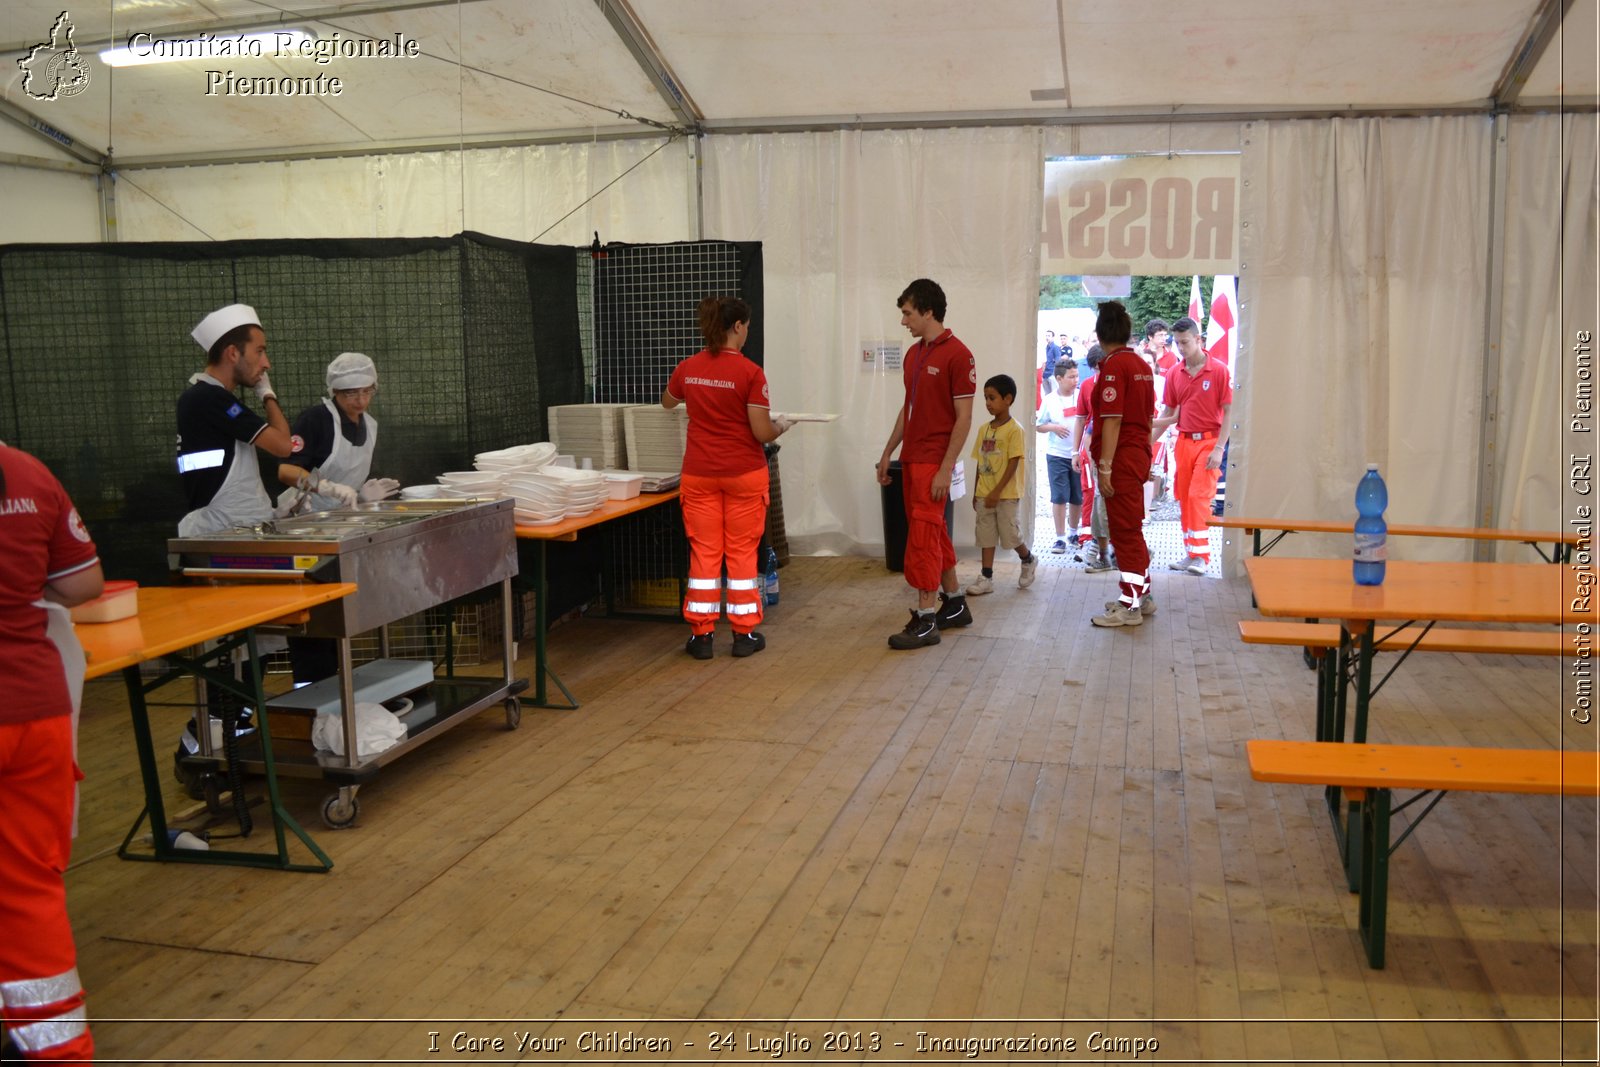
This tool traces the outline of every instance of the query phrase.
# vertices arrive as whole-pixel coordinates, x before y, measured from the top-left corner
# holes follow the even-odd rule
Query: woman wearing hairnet
[[[322,480],[356,488],[361,503],[382,500],[398,492],[401,483],[391,478],[368,478],[377,434],[377,421],[366,412],[378,387],[374,362],[363,353],[345,352],[329,363],[326,375],[329,397],[301,412],[294,425],[292,461],[301,468],[317,471]],[[302,490],[291,488],[280,497],[277,510],[280,515],[296,510],[328,510],[343,506],[337,498],[310,491],[310,499],[301,505]]]
[[[393,479],[368,477],[377,436],[377,422],[367,411],[378,385],[374,362],[365,354],[345,352],[329,363],[326,375],[329,397],[301,412],[294,425],[292,461],[301,467],[319,472],[322,481],[356,488],[361,504],[385,499],[399,491],[400,483]],[[335,675],[338,669],[337,644],[331,639],[289,638],[289,652],[295,683],[311,682]],[[283,516],[300,504],[302,495],[310,496],[298,510],[326,510],[343,506],[338,499],[290,487],[280,498],[276,512]]]

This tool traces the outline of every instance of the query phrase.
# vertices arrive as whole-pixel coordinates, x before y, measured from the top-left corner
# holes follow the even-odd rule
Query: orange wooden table
[[[123,858],[315,871],[331,870],[331,861],[281,805],[267,715],[256,716],[277,848],[275,853],[178,849],[169,844],[160,773],[151,735],[145,695],[184,674],[201,674],[216,684],[235,690],[254,708],[264,709],[264,697],[254,643],[255,627],[268,623],[301,621],[310,607],[353,594],[358,587],[353,583],[294,583],[255,585],[151,587],[138,589],[138,615],[117,622],[79,625],[74,628],[87,656],[86,678],[96,678],[121,670],[128,693],[133,727],[145,792],[145,806],[118,850]],[[241,646],[250,649],[248,679],[241,685],[220,669],[222,659]],[[318,865],[295,864],[288,855],[286,831],[293,832],[318,860]],[[147,816],[152,834],[153,855],[131,851],[129,846]],[[164,657],[170,665],[158,679],[145,682],[139,664]],[[222,638],[214,649],[193,652],[198,646]]]
[[[1579,536],[1576,532],[1554,531],[1522,531],[1492,528],[1474,528],[1397,524],[1387,526],[1387,533],[1393,535],[1488,541],[1501,541],[1528,544],[1548,562],[1565,562],[1571,546],[1579,544]],[[1231,529],[1240,529],[1253,535],[1253,556],[1258,557],[1268,553],[1284,536],[1296,532],[1353,534],[1353,520],[1340,521],[1322,520],[1279,520],[1225,516],[1209,519],[1209,525]],[[1262,538],[1263,531],[1278,531],[1278,535],[1263,545]],[[1547,556],[1542,547],[1544,543],[1552,544],[1552,553]]]
[[[536,543],[537,559],[534,567],[536,675],[533,706],[577,708],[580,703],[548,666],[546,637],[547,565],[547,543],[553,541],[576,541],[579,532],[636,513],[666,504],[679,498],[680,490],[676,487],[665,492],[645,493],[626,500],[609,500],[590,513],[547,525],[516,525],[515,537]],[[567,705],[551,705],[548,700],[547,677],[554,682],[567,699]]]
[[[1388,561],[1383,585],[1362,587],[1354,582],[1350,560],[1256,557],[1244,561],[1257,605],[1263,615],[1337,620],[1343,625],[1332,730],[1337,736],[1317,737],[1318,741],[1343,741],[1349,685],[1346,664],[1354,652],[1355,709],[1352,732],[1354,743],[1365,744],[1372,688],[1372,663],[1377,639],[1374,634],[1376,623],[1422,624],[1422,633],[1438,621],[1543,623],[1594,622],[1595,611],[1574,601],[1581,588],[1593,589],[1591,570],[1586,588],[1573,567],[1526,564]],[[1359,802],[1352,802],[1346,818],[1339,789],[1329,788],[1328,803],[1353,889],[1360,878]]]

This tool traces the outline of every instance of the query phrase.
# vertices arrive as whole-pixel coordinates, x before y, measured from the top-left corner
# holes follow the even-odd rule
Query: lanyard
[[[918,389],[922,380],[926,375],[926,370],[931,357],[932,344],[924,340],[919,340],[919,360],[914,367],[909,400],[907,407],[907,422],[911,417],[914,411]],[[943,338],[943,333],[935,341]]]

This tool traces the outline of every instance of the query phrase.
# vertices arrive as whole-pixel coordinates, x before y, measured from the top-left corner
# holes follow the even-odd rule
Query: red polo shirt
[[[942,463],[956,419],[954,400],[973,397],[977,391],[977,375],[973,354],[947,329],[930,344],[919,341],[911,347],[904,360],[903,372],[906,416],[901,454],[901,462]]]
[[[1181,363],[1166,374],[1164,405],[1178,410],[1177,431],[1181,434],[1216,434],[1220,429],[1223,417],[1222,408],[1231,404],[1232,397],[1229,371],[1221,362],[1208,357],[1198,373],[1190,374]]]
[[[746,473],[766,467],[765,452],[750,427],[748,406],[769,407],[768,385],[761,367],[734,350],[702,351],[678,364],[670,377],[666,391],[685,402],[689,419],[682,473],[703,476],[732,476]]]
[[[1104,418],[1119,415],[1122,421],[1117,444],[1117,455],[1122,455],[1130,450],[1142,451],[1143,461],[1148,466],[1151,449],[1150,434],[1155,402],[1154,374],[1149,365],[1130,348],[1122,347],[1112,352],[1100,367],[1089,395],[1093,417],[1091,452],[1097,462],[1101,460],[1101,441]]]

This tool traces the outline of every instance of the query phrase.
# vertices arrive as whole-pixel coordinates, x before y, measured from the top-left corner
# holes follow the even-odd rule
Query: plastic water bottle
[[[766,551],[763,563],[763,581],[766,607],[774,606],[779,603],[780,589],[777,554],[773,548],[769,546]]]
[[[1376,464],[1368,464],[1365,474],[1357,485],[1356,504],[1359,516],[1354,527],[1354,552],[1353,573],[1356,584],[1371,586],[1382,585],[1385,575],[1387,553],[1385,511],[1387,503],[1387,489]]]

